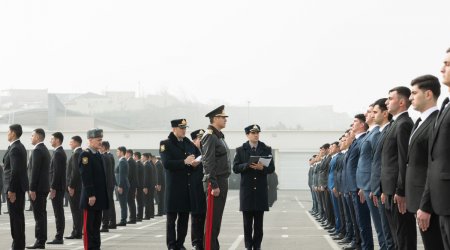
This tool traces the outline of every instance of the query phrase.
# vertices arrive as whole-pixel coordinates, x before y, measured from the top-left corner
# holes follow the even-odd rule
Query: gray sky
[[[360,112],[371,102],[386,95],[389,89],[398,85],[408,85],[414,77],[424,74],[433,74],[441,78],[439,71],[445,51],[450,45],[449,15],[450,1],[343,1],[329,0],[243,1],[119,1],[107,0],[85,1],[38,1],[2,0],[0,4],[0,88],[47,88],[52,92],[101,92],[107,90],[139,90],[146,94],[166,91],[185,99],[209,103],[217,101],[235,105],[268,106],[305,106],[323,104],[335,105],[337,111]]]

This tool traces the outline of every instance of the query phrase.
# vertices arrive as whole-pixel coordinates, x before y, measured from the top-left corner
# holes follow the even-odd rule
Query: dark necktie
[[[252,147],[251,149],[253,153],[254,152],[256,151],[256,147]]]
[[[444,110],[446,106],[449,102],[449,97],[448,97],[446,98],[445,98],[441,106],[441,110],[440,108],[438,115],[438,120]]]
[[[412,130],[413,132],[414,134],[414,132],[417,128],[418,127],[420,122],[422,121],[420,117],[419,117],[415,123]]]

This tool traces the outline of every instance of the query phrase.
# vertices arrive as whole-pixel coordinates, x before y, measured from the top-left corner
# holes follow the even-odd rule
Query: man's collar
[[[20,139],[17,139],[13,141],[10,143],[10,146],[16,142],[16,141],[20,141]]]
[[[35,146],[34,144],[34,149],[39,145],[44,143],[41,141],[42,142],[38,142]]]
[[[404,111],[399,113],[394,116],[393,117],[394,122],[398,117],[404,113],[407,113],[409,111],[407,110]]]

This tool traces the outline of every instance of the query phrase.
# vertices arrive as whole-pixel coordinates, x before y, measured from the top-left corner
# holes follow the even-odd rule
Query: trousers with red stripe
[[[100,249],[101,242],[100,233],[100,228],[102,220],[102,210],[84,209],[84,226],[83,231],[84,233],[83,237],[84,243],[84,249],[87,250],[96,250]]]
[[[223,213],[227,197],[228,189],[228,178],[218,178],[217,181],[220,191],[219,197],[214,197],[210,195],[210,188],[208,191],[208,199],[213,198],[213,202],[208,201],[207,213],[207,217],[205,225],[205,250],[219,250],[220,246],[218,238],[220,231]],[[212,204],[212,210],[210,205]]]

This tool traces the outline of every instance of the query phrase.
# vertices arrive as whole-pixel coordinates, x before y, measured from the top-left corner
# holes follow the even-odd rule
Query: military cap
[[[261,132],[260,126],[256,124],[251,125],[247,126],[244,130],[246,134],[249,134],[251,132]]]
[[[187,124],[187,123],[186,119],[174,119],[176,120],[172,120],[171,123],[172,128],[178,127],[180,128],[184,128],[188,127]]]
[[[222,105],[217,108],[206,114],[205,117],[227,117],[229,116],[225,114],[224,111],[225,106],[223,105]]]
[[[197,138],[202,138],[202,137],[205,132],[205,130],[201,129],[197,130],[194,131],[190,134],[192,139],[193,140]]]
[[[103,130],[101,129],[96,128],[89,130],[87,133],[87,137],[88,139],[93,138],[103,138]]]

